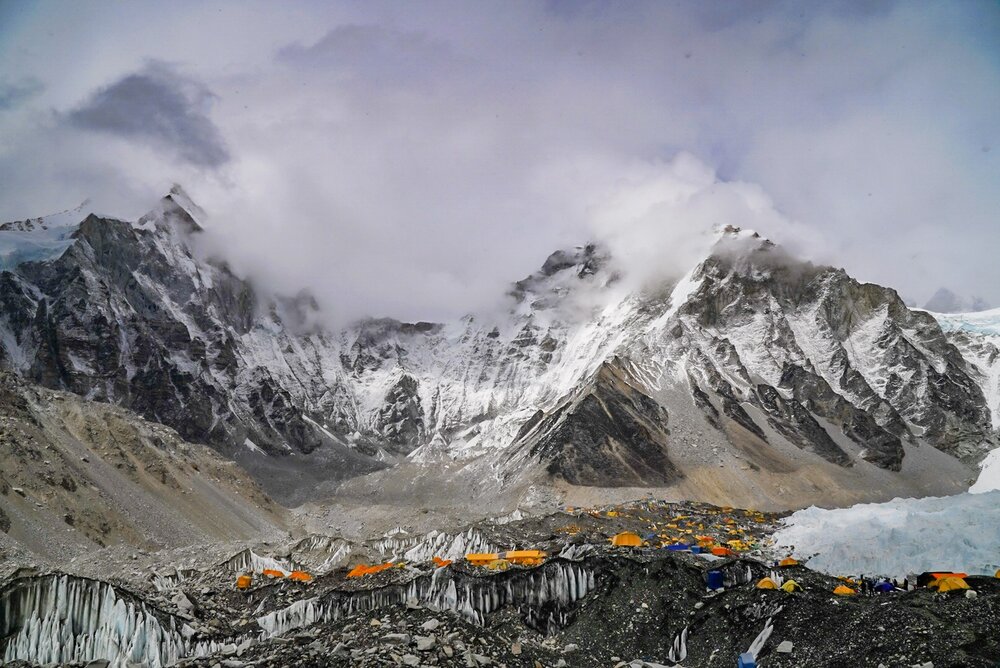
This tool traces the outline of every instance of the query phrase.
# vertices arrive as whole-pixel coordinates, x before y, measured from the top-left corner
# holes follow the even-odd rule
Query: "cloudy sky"
[[[586,2],[317,2],[25,3],[0,0],[0,221],[63,210],[89,198],[96,212],[136,218],[177,181],[208,211],[213,242],[240,270],[285,292],[308,285],[337,319],[382,313],[408,319],[446,318],[482,307],[558,248],[600,238],[642,272],[669,275],[698,251],[705,230],[724,223],[754,227],[816,259],[841,264],[860,278],[892,285],[921,303],[940,285],[1000,303],[1000,4],[993,2]]]

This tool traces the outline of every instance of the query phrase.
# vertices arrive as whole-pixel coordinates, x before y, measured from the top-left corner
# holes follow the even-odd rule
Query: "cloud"
[[[151,62],[142,70],[128,75],[94,93],[81,105],[66,115],[67,121],[76,127],[108,133],[132,140],[149,143],[176,153],[183,160],[200,167],[217,168],[230,160],[229,152],[219,130],[207,114],[215,97],[203,84],[179,74],[163,63]]]
[[[89,3],[85,9],[36,10],[0,41],[0,81],[32,76],[46,86],[28,103],[0,115],[0,220],[69,207],[89,196],[101,212],[137,216],[175,180],[211,214],[207,226],[235,267],[288,294],[307,285],[338,322],[366,314],[425,320],[455,317],[501,298],[510,282],[529,274],[555,249],[602,237],[630,262],[637,277],[677,273],[701,249],[699,235],[718,220],[750,228],[923,302],[941,285],[1000,303],[1000,264],[995,262],[1000,192],[1000,7],[990,2],[828,2],[611,3],[519,2],[500,5],[441,2],[284,5],[223,0],[210,6],[180,1],[169,6]]]
[[[38,94],[45,86],[35,78],[29,78],[13,83],[0,82],[0,111],[8,110],[20,105],[25,101]]]
[[[338,75],[346,75],[363,78],[366,84],[375,86],[394,85],[398,86],[422,82],[428,78],[445,76],[458,63],[455,55],[445,42],[431,38],[425,32],[405,31],[372,24],[351,24],[334,27],[313,44],[306,46],[295,42],[278,50],[277,60],[283,64]]]

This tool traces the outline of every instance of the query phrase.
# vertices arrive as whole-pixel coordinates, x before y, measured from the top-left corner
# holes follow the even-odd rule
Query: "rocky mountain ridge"
[[[270,298],[197,249],[202,214],[177,187],[153,211],[134,223],[88,215],[59,256],[22,262],[0,273],[0,364],[44,386],[116,403],[177,429],[188,440],[206,442],[275,483],[274,493],[399,466],[455,462],[510,486],[518,482],[556,481],[570,486],[670,487],[707,469],[737,467],[748,475],[779,476],[811,466],[837,478],[871,476],[903,483],[924,475],[923,491],[959,488],[975,475],[968,466],[997,444],[986,378],[945,335],[932,315],[907,309],[894,290],[860,283],[839,269],[802,262],[758,235],[732,227],[722,230],[709,256],[648,290],[628,291],[620,279],[629,269],[597,244],[554,253],[536,273],[515,284],[504,316],[469,316],[447,324],[368,319],[337,333],[302,325],[315,307],[308,298]],[[906,458],[930,465],[928,448],[955,462],[938,487],[928,474],[906,471]]]

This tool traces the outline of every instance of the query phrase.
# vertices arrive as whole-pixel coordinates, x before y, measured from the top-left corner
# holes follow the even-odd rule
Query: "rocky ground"
[[[114,596],[148,612],[163,629],[183,628],[184,648],[170,663],[219,668],[245,666],[547,666],[734,666],[737,655],[758,641],[760,666],[928,666],[995,666],[1000,658],[1000,579],[968,577],[974,595],[958,592],[941,594],[925,589],[872,596],[837,597],[831,592],[841,581],[800,566],[775,569],[768,539],[781,517],[748,510],[646,501],[597,509],[570,508],[543,517],[510,517],[452,533],[412,534],[400,529],[361,543],[317,535],[289,543],[260,544],[220,560],[225,548],[168,551],[131,558],[114,553]],[[0,609],[18,618],[0,624],[0,648],[7,644],[43,613],[10,603],[47,576],[8,578],[0,588]],[[540,547],[551,555],[542,566],[493,569],[472,566],[459,556],[466,552]],[[697,539],[720,545],[732,540],[739,553],[723,557],[668,549],[663,546]],[[768,575],[799,582],[802,592],[758,590],[756,581]],[[307,583],[261,575],[263,568],[308,569],[314,578]],[[374,575],[350,579],[346,574],[355,564],[388,562],[396,565]],[[612,547],[608,538],[625,529],[640,534],[645,544],[639,547]],[[707,591],[708,571],[721,570],[727,586],[721,591]],[[75,620],[77,633],[88,633],[81,611],[63,610],[62,618]],[[253,572],[252,587],[237,591],[235,578]],[[80,573],[93,575],[95,562],[77,562]],[[442,568],[431,561],[434,557],[459,557]],[[91,637],[111,637],[116,632],[91,628]],[[87,588],[97,581],[78,580]]]
[[[84,400],[75,395],[41,388],[0,370],[0,570],[6,565],[64,566],[69,559],[116,546],[144,552],[221,541],[287,537],[288,512],[268,498],[246,472],[205,446],[185,442],[170,428],[147,421],[120,407]]]

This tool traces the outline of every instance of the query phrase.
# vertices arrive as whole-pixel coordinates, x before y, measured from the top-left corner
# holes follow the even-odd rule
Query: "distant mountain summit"
[[[337,332],[315,326],[315,303],[306,297],[276,298],[195,251],[205,214],[177,186],[136,223],[91,215],[72,225],[62,248],[24,256],[0,273],[0,365],[45,386],[115,403],[174,428],[188,441],[208,443],[254,472],[268,491],[289,504],[330,492],[338,481],[349,479],[367,494],[412,493],[460,483],[503,504],[553,488],[566,495],[617,494],[652,487],[674,490],[674,494],[734,505],[785,507],[963,490],[975,475],[971,466],[997,444],[993,392],[981,366],[967,361],[930,314],[908,309],[893,289],[859,283],[841,269],[806,263],[753,232],[727,226],[705,257],[650,288],[628,291],[628,264],[597,243],[554,252],[536,273],[511,285],[506,311],[434,324],[369,318]]]
[[[938,289],[924,307],[927,310],[937,313],[966,313],[984,311],[990,309],[991,305],[985,300],[979,297],[963,298],[945,287]]]

